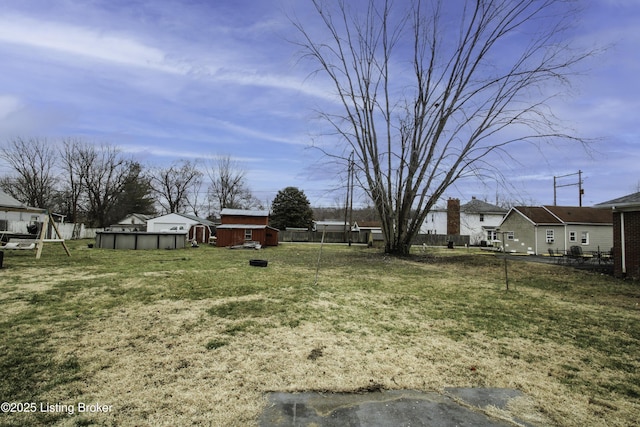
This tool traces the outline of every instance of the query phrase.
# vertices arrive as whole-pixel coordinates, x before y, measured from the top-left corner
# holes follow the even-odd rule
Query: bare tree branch
[[[33,207],[50,208],[54,195],[54,188],[58,180],[56,165],[56,157],[57,153],[55,147],[46,140],[37,138],[23,139],[18,137],[8,142],[7,146],[0,148],[0,158],[4,159],[13,170],[13,176],[2,179],[0,186],[5,191],[21,202]]]
[[[568,19],[574,11],[567,0],[482,0],[459,2],[413,2],[369,1],[367,7],[357,10],[343,0],[336,3],[313,0],[319,21],[327,37],[326,41],[313,36],[301,22],[293,22],[302,38],[298,43],[304,57],[312,60],[332,83],[342,106],[342,113],[326,110],[321,114],[344,143],[355,153],[360,175],[381,219],[387,252],[405,254],[429,210],[452,184],[470,174],[485,174],[494,153],[505,153],[513,143],[566,140],[584,142],[566,132],[549,108],[554,94],[548,94],[549,89],[568,84],[575,67],[593,53],[573,51],[564,39]],[[457,22],[458,33],[444,31],[452,22]],[[521,40],[521,45],[514,49],[513,38]]]
[[[210,179],[209,195],[212,202],[218,211],[225,208],[234,209],[247,209],[260,205],[253,196],[247,185],[246,178],[246,172],[238,162],[233,160],[229,155],[215,157],[207,167],[207,173]]]
[[[198,168],[196,163],[186,160],[181,160],[172,164],[168,167],[155,169],[151,174],[150,181],[154,191],[157,196],[157,200],[166,213],[185,213],[187,207],[192,207],[195,203],[193,197],[201,185],[203,173]]]

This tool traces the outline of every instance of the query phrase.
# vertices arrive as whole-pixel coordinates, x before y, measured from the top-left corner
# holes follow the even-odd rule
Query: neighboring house
[[[134,213],[133,213],[124,218],[124,219],[118,222],[118,224],[143,225],[146,226],[148,220],[154,218],[150,215]]]
[[[147,232],[173,232],[181,234],[186,234],[189,240],[195,240],[199,243],[208,243],[211,235],[211,228],[216,225],[207,219],[201,218],[194,215],[174,213],[168,214],[153,218],[147,220]]]
[[[613,249],[614,275],[617,277],[626,277],[638,280],[640,279],[640,192],[638,192],[595,205],[595,207],[608,210],[613,216]]]
[[[447,209],[443,207],[433,207],[428,213],[420,229],[420,234],[446,234],[447,228]]]
[[[43,243],[55,241],[61,243],[68,256],[70,256],[69,248],[64,244],[64,239],[56,224],[56,219],[63,220],[64,216],[51,214],[45,209],[34,207],[29,207],[21,203],[10,195],[0,191],[0,240],[3,244],[3,249],[36,249],[36,259],[40,258],[43,248]],[[27,248],[22,247],[20,243],[10,241],[13,238],[20,238],[37,239],[37,242],[31,242]]]
[[[472,197],[471,201],[465,204],[460,207],[460,235],[470,235],[470,244],[475,245],[480,244],[483,240],[489,242],[497,240],[497,228],[500,224],[507,213],[508,210]]]
[[[8,194],[0,191],[0,233],[7,234],[33,234],[28,232],[27,227],[31,226],[37,223],[41,223],[47,214],[46,210],[41,208],[29,207],[23,204]]]
[[[338,220],[324,220],[320,221],[312,221],[312,231],[317,232],[321,232],[326,231],[327,233],[332,232],[344,232],[349,229],[349,222],[342,221]],[[354,223],[354,226],[350,228],[353,233],[359,231],[357,223]]]
[[[216,227],[217,233],[217,245],[222,247],[239,245],[248,242],[258,242],[263,246],[278,246],[278,234],[279,230],[268,225],[269,219],[269,211],[256,210],[222,209],[221,214],[221,224]]]
[[[127,216],[116,224],[111,225],[109,229],[113,231],[147,231],[147,221],[153,217],[149,215],[133,213]]]
[[[472,200],[461,206],[458,199],[450,198],[447,203],[447,208],[435,208],[428,212],[420,231],[421,234],[461,235],[469,235],[471,245],[479,245],[484,241],[489,242],[497,240],[497,228],[508,211],[505,209],[480,200],[472,196]]]
[[[580,246],[584,252],[593,251],[609,251],[613,243],[613,225],[611,212],[591,207],[573,207],[551,206],[531,207],[519,206],[511,208],[499,226],[499,235],[505,251],[526,253],[539,255],[548,253],[550,249],[556,252],[566,253],[573,246]]]

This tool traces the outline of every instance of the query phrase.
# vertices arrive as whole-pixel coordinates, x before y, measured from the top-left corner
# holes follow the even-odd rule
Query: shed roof
[[[253,210],[231,209],[225,208],[221,210],[220,215],[240,216],[263,217],[268,217],[270,213],[266,210]]]
[[[216,227],[216,229],[220,230],[229,229],[266,229],[268,228],[273,230],[280,231],[279,230],[273,227],[267,225],[245,224],[221,224]]]

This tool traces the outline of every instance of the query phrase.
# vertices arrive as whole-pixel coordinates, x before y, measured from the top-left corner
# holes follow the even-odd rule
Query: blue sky
[[[303,189],[313,205],[333,206],[342,195],[340,174],[310,145],[324,125],[316,120],[316,109],[331,105],[331,91],[321,79],[310,77],[310,64],[299,61],[297,48],[287,41],[297,36],[286,14],[294,11],[303,22],[309,17],[309,4],[293,0],[158,0],[152,1],[120,0],[0,0],[0,145],[13,137],[38,137],[53,141],[66,137],[80,137],[88,141],[113,143],[147,166],[165,165],[176,159],[202,159],[209,156],[230,155],[246,168],[249,187],[261,201],[271,200],[279,189],[293,185]],[[565,144],[540,150],[515,146],[511,154],[520,164],[503,165],[511,185],[506,189],[489,182],[463,181],[448,191],[445,197],[458,197],[464,202],[474,196],[493,202],[497,197],[547,205],[553,203],[553,177],[583,171],[585,194],[582,204],[587,206],[637,191],[640,184],[640,150],[638,116],[640,109],[640,29],[640,0],[591,0],[578,18],[573,34],[578,45],[591,48],[607,46],[606,50],[586,65],[586,71],[574,79],[570,94],[555,101],[554,111],[582,136],[596,140],[588,151]],[[558,204],[577,205],[577,187],[558,188]],[[6,165],[0,164],[0,175],[8,172]],[[558,182],[571,183],[575,176]]]

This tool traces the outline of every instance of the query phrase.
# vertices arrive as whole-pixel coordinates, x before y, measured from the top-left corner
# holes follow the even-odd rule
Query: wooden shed
[[[222,209],[221,214],[221,220],[222,224],[217,226],[216,231],[217,241],[217,245],[222,247],[238,245],[246,242],[253,241],[260,243],[263,246],[278,246],[278,234],[279,230],[268,225],[269,216],[268,211],[253,210]]]
[[[211,236],[211,231],[209,226],[204,224],[193,224],[189,229],[187,237],[189,241],[195,241],[199,243],[208,243]]]

